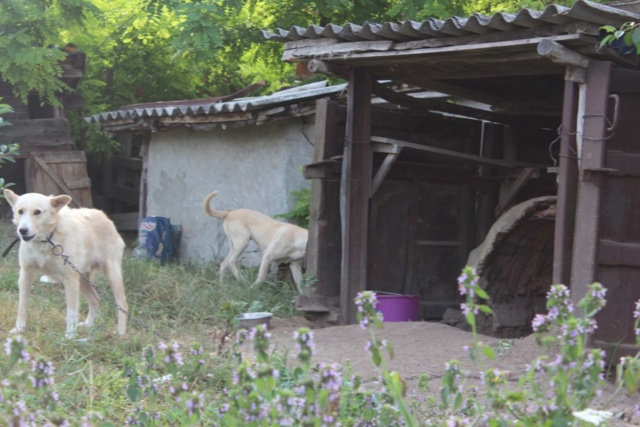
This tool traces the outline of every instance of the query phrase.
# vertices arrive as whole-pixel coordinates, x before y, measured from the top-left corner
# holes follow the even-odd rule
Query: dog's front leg
[[[70,274],[66,275],[64,282],[65,293],[65,297],[67,308],[67,318],[66,337],[71,338],[75,336],[79,320],[80,290],[80,276],[73,272]]]
[[[31,272],[29,268],[21,268],[19,274],[18,287],[19,285],[19,297],[17,317],[15,328],[10,331],[12,333],[18,333],[23,332],[26,326],[28,303],[33,282],[35,281],[36,275]]]
[[[100,299],[100,297],[95,288],[90,281],[84,278],[81,278],[80,285],[80,290],[82,294],[86,297],[88,304],[88,313],[87,317],[85,321],[78,324],[79,327],[85,327],[89,328],[93,327],[95,320],[97,316]],[[86,274],[85,277],[89,278],[90,274]]]

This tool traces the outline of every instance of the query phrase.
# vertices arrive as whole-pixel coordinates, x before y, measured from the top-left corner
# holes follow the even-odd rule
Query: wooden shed
[[[14,111],[2,116],[12,125],[0,127],[0,144],[20,144],[20,154],[16,162],[3,164],[1,172],[4,180],[15,184],[14,191],[19,193],[36,192],[47,194],[67,194],[73,197],[72,205],[78,206],[92,207],[91,183],[87,171],[85,152],[76,150],[72,139],[69,124],[65,116],[65,109],[77,106],[82,102],[81,96],[73,92],[62,93],[57,97],[61,105],[42,104],[37,93],[31,94],[25,103],[13,94],[12,85],[0,79],[0,102],[10,105]],[[63,71],[61,80],[71,88],[75,88],[84,74],[85,62],[85,54],[73,45],[67,45],[67,59],[61,63]],[[2,216],[9,215],[8,209]],[[9,208],[4,204],[4,210]]]
[[[320,109],[324,123],[323,145],[316,143],[315,163],[307,167],[307,176],[315,179],[313,237],[318,251],[310,264],[318,279],[317,293],[328,304],[338,298],[342,322],[355,322],[354,296],[365,289],[422,295],[422,318],[437,319],[459,304],[456,278],[473,248],[481,245],[496,219],[515,205],[536,197],[551,196],[532,218],[539,227],[511,227],[513,239],[506,238],[500,251],[501,269],[492,269],[491,288],[509,323],[508,309],[522,310],[516,303],[524,298],[526,315],[506,330],[527,334],[535,304],[553,282],[569,284],[575,300],[583,297],[590,282],[601,281],[608,289],[608,304],[600,316],[594,343],[622,353],[634,351],[633,303],[640,298],[640,228],[634,218],[640,203],[640,147],[637,143],[640,79],[636,55],[609,47],[600,49],[601,26],[640,20],[638,2],[602,5],[580,0],[570,7],[550,5],[543,11],[524,9],[516,13],[437,20],[299,27],[263,33],[266,39],[284,43],[283,58],[311,71],[348,80],[348,101],[343,123],[337,106],[327,103]],[[535,251],[535,256],[518,258],[537,265],[517,273],[506,260],[510,251]],[[385,99],[396,108],[383,110],[372,107],[372,96]],[[443,96],[429,97],[434,90]]]

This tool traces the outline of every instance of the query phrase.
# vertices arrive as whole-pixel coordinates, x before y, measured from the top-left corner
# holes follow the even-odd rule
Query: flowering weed
[[[432,391],[433,381],[423,374],[416,390],[425,397],[407,393],[407,381],[387,367],[387,359],[395,356],[391,344],[375,335],[383,326],[383,316],[376,310],[377,298],[374,292],[361,292],[356,299],[359,326],[368,334],[366,348],[378,378],[364,385],[359,377],[351,375],[349,367],[313,362],[315,348],[313,331],[303,327],[295,333],[294,363],[284,354],[273,351],[268,330],[263,326],[237,332],[235,344],[217,360],[197,344],[189,347],[161,342],[147,347],[137,356],[126,359],[122,377],[108,385],[122,387],[122,401],[114,401],[111,413],[127,411],[121,419],[127,425],[156,426],[174,425],[243,426],[373,426],[553,426],[606,425],[612,415],[605,407],[593,407],[603,387],[606,355],[601,349],[589,347],[589,337],[597,327],[595,317],[605,304],[606,289],[598,283],[590,285],[588,294],[574,308],[569,289],[562,285],[552,286],[547,296],[547,311],[536,316],[531,323],[538,342],[549,354],[531,361],[520,378],[509,378],[509,374],[489,365],[497,357],[493,348],[481,342],[476,331],[476,316],[482,313],[491,315],[489,295],[480,287],[475,270],[465,267],[458,281],[460,294],[465,298],[461,308],[472,330],[472,341],[466,349],[476,371],[463,370],[460,360],[451,360],[444,367],[437,394]],[[93,410],[93,403],[78,411],[63,403],[52,362],[30,351],[22,337],[16,336],[5,342],[5,359],[1,361],[0,418],[8,426],[70,425],[68,426],[117,426]],[[622,357],[616,367],[616,393],[637,393],[640,383],[640,353],[632,357]],[[636,344],[640,347],[640,300],[634,310]],[[251,358],[241,351],[243,343],[254,347]],[[472,378],[479,379],[480,385],[469,385]],[[640,404],[636,409],[640,419]]]

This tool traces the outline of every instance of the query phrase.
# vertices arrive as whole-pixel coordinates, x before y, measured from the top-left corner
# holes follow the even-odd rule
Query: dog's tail
[[[210,206],[210,202],[213,197],[217,195],[217,192],[214,191],[206,196],[203,202],[203,207],[205,211],[209,216],[222,219],[226,218],[230,211],[222,210],[215,210]]]

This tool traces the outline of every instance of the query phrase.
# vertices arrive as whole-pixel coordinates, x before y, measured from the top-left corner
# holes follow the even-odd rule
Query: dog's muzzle
[[[19,236],[21,240],[27,242],[31,240],[35,237],[35,234],[34,234],[30,236],[27,235],[28,231],[27,229],[20,229],[19,231],[18,229]]]

